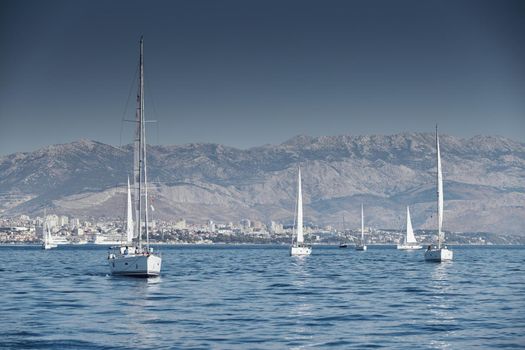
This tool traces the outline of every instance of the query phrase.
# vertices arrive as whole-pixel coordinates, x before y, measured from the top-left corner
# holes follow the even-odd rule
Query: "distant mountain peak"
[[[289,146],[301,146],[315,142],[317,139],[317,137],[310,136],[302,134],[298,135],[297,135],[282,143],[282,145]]]

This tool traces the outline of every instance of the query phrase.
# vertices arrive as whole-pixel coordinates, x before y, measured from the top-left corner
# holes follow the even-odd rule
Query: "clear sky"
[[[364,0],[360,1],[259,0],[79,1],[4,1],[0,2],[0,154],[32,150],[44,145],[86,138],[117,145],[131,142],[132,125],[122,125],[122,118],[133,118],[139,35],[145,38],[146,117],[158,120],[157,126],[150,125],[150,143],[177,144],[193,142],[215,142],[242,148],[271,143],[280,143],[295,135],[386,134],[409,131],[432,131],[437,121],[442,132],[462,137],[480,134],[500,135],[525,142],[525,1]]]

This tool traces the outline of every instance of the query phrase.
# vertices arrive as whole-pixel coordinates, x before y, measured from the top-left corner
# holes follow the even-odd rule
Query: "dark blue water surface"
[[[37,247],[5,247],[0,247],[0,348],[73,349],[115,348],[188,349],[241,349],[358,348],[428,349],[525,348],[525,247],[454,247],[455,261],[447,263],[425,263],[422,251],[407,252],[385,247],[371,247],[365,252],[329,247],[315,247],[311,256],[304,258],[291,258],[285,246],[194,246],[162,247],[163,267],[161,278],[141,279],[108,276],[105,247],[90,246],[62,247],[45,252]]]

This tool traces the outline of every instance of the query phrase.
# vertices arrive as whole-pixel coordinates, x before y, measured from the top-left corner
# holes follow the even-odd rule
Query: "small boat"
[[[424,255],[426,261],[440,262],[445,261],[451,261],[453,258],[453,252],[444,245],[444,233],[442,232],[443,212],[443,186],[441,162],[438,131],[436,124],[436,132],[437,178],[437,223],[438,229],[437,236],[437,246],[429,245]]]
[[[54,243],[49,226],[47,222],[45,222],[43,226],[43,240],[42,249],[47,250],[55,248],[57,248],[57,244]]]
[[[136,130],[134,146],[134,164],[133,168],[134,190],[134,204],[136,225],[133,225],[131,191],[130,184],[128,178],[127,215],[127,238],[126,243],[109,249],[108,258],[107,258],[111,273],[115,275],[143,277],[160,276],[162,257],[155,253],[149,244],[148,205],[148,197],[145,129],[144,110],[143,41],[141,36],[140,43],[139,80],[136,121]],[[146,244],[144,248],[142,238],[142,222],[144,222],[144,226],[146,238]]]
[[[361,205],[361,236],[360,241],[356,244],[355,249],[358,251],[366,251],[367,249],[364,238],[364,212],[363,205]]]
[[[298,185],[297,196],[296,229],[296,233],[292,235],[292,244],[290,250],[290,256],[305,256],[310,255],[312,251],[312,247],[304,243],[303,226],[303,210],[302,201],[301,178],[301,172],[299,167],[298,174]]]
[[[422,246],[418,244],[418,243],[414,235],[410,215],[409,207],[407,205],[407,212],[406,233],[403,243],[397,245],[397,249],[400,250],[417,250],[422,248]]]

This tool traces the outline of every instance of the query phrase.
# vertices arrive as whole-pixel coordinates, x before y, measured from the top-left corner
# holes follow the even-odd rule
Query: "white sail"
[[[408,205],[407,207],[407,216],[406,221],[407,219],[406,226],[406,242],[404,243],[417,243],[416,239],[415,238],[411,221],[410,213]]]
[[[46,244],[50,245],[54,245],[50,227],[48,223],[46,221],[46,232],[47,240]]]
[[[48,245],[50,243],[49,230],[48,225],[46,220],[43,225],[43,229],[44,245]]]
[[[292,241],[292,245],[290,249],[290,256],[305,256],[311,254],[312,248],[304,244],[303,225],[303,217],[302,194],[301,173],[299,167],[298,172],[298,188],[297,192],[296,213],[296,227],[297,237],[295,242]]]
[[[52,242],[54,241],[52,237],[49,225],[47,221],[46,220],[43,224],[43,243],[42,248],[46,250],[50,249],[55,248],[57,247],[56,243]]]
[[[140,101],[136,114],[136,120],[137,124],[136,127],[134,144],[133,161],[133,205],[135,213],[134,218],[138,221],[140,217],[140,200],[139,200],[141,192],[140,185],[141,180],[140,161],[140,151],[141,153],[140,145],[141,131],[140,124],[141,118],[140,105]],[[136,224],[138,225],[134,225],[134,232],[133,237],[137,239],[139,235],[140,225]]]
[[[443,185],[441,163],[440,151],[438,131],[436,125],[436,137],[437,159],[437,200],[438,208],[437,212],[438,230],[438,248],[441,248],[443,237],[442,231],[443,213]]]
[[[127,193],[127,217],[126,230],[127,244],[131,244],[133,239],[134,233],[134,226],[132,212],[133,210],[131,196],[131,191],[129,178],[128,176]]]
[[[147,164],[146,151],[147,147],[146,136],[145,123],[143,126],[143,158],[144,168],[143,173],[144,179],[144,206],[145,218],[144,216],[145,225],[146,243],[148,251],[149,249],[149,216],[148,193],[147,170]]]
[[[364,214],[363,203],[361,206],[361,244],[364,245]]]
[[[301,179],[301,172],[299,167],[298,174],[298,180],[297,201],[297,243],[300,243],[299,244],[304,242],[303,229],[303,213],[302,200]]]

